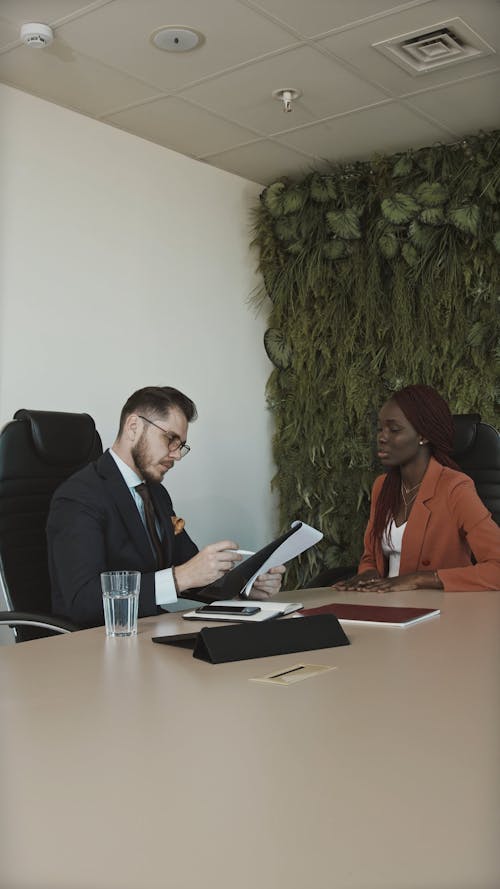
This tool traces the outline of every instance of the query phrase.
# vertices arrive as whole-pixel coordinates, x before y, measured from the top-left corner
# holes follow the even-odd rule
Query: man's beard
[[[145,431],[143,431],[138,441],[131,450],[131,455],[137,468],[139,474],[145,482],[153,483],[158,481],[148,470],[149,457]]]

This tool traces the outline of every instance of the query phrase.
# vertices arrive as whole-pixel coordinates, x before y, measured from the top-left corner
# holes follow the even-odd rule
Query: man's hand
[[[254,582],[249,597],[251,599],[264,600],[272,597],[278,593],[281,587],[282,579],[285,572],[285,566],[281,565],[270,569],[269,572],[258,576]]]
[[[192,588],[205,586],[219,579],[237,563],[243,558],[235,552],[230,552],[238,548],[236,542],[226,540],[208,545],[190,560],[181,565],[175,566],[175,578],[179,593]]]

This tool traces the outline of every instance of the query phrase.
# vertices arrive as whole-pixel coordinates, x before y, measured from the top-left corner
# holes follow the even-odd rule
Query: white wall
[[[190,429],[191,453],[165,480],[178,514],[186,518],[188,529],[199,545],[229,536],[248,549],[264,544],[276,531],[269,484],[272,473],[270,416],[266,410],[264,388],[271,369],[261,342],[266,320],[249,307],[247,298],[256,284],[254,255],[250,255],[250,209],[260,191],[257,185],[0,84],[0,126],[2,131],[0,165],[0,420],[3,424],[19,407],[90,412],[107,447],[114,439],[120,408],[131,391],[148,384],[171,384],[183,390],[198,403],[199,419]]]

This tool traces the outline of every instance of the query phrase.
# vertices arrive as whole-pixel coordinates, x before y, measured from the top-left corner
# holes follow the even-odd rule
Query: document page
[[[275,549],[269,558],[263,563],[259,569],[250,579],[247,584],[243,596],[248,597],[255,579],[260,575],[266,573],[271,568],[284,564],[297,556],[321,540],[323,536],[322,532],[302,522],[296,521],[291,523],[291,527],[302,526],[299,530]]]

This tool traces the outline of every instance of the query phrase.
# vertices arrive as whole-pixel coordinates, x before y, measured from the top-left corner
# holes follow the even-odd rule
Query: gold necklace
[[[408,512],[417,496],[417,491],[421,483],[418,484],[412,488],[406,489],[402,481],[401,482],[401,495],[404,507],[404,520],[406,521],[408,516]],[[407,499],[408,494],[411,494],[412,490],[416,492]]]
[[[421,482],[417,483],[417,485],[416,485],[411,488],[406,488],[402,480],[401,482],[401,486],[407,496],[409,494],[413,491],[419,488],[421,484]]]

